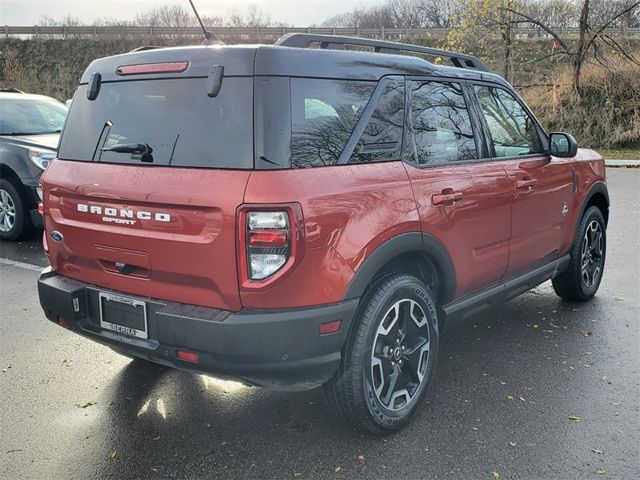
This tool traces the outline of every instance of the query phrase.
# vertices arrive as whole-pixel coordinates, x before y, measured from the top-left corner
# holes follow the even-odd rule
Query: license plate
[[[100,324],[102,328],[108,329],[119,333],[144,339],[148,338],[146,303],[142,301],[125,296],[103,293],[99,293],[100,307]]]

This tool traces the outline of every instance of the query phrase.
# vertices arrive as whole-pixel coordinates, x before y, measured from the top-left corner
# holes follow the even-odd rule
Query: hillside
[[[584,75],[584,95],[578,100],[569,87],[566,58],[550,57],[551,41],[547,39],[517,40],[513,47],[514,69],[512,83],[526,99],[547,129],[572,131],[582,145],[593,147],[620,148],[640,148],[640,70],[640,66],[622,62],[612,57],[607,68],[590,65]],[[144,44],[174,46],[194,43],[192,37],[141,39],[140,38],[60,39],[38,39],[24,40],[12,38],[0,39],[0,86],[18,88],[26,91],[48,95],[63,101],[72,96],[82,72],[93,59],[129,51]],[[502,73],[503,68],[499,46],[494,50],[475,52],[491,68],[498,73]],[[428,36],[414,40],[418,43],[438,47],[444,43],[442,37]],[[640,51],[640,39],[626,40],[629,51]]]

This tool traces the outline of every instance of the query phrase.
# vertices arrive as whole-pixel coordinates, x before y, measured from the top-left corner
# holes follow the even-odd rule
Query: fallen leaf
[[[151,440],[155,441],[159,440],[161,437],[162,436],[158,436],[154,438]]]
[[[500,478],[500,474],[498,472],[494,471],[492,471],[491,474],[493,478],[498,479]]]
[[[89,401],[82,405],[79,405],[80,408],[84,408],[83,409],[96,404],[96,402],[90,401]]]
[[[110,453],[109,458],[111,460],[116,460],[118,457],[118,452],[114,450]]]
[[[338,473],[342,470],[342,467],[339,466],[335,468],[335,472]]]
[[[599,469],[594,473],[601,475],[603,475],[607,473],[608,472],[604,469]]]
[[[592,449],[593,452],[599,454],[603,454],[603,451],[601,450],[596,449]]]
[[[517,446],[517,442],[510,442],[510,446],[515,448]]]
[[[590,331],[580,331],[580,334],[585,337],[588,337],[592,335],[592,332]]]
[[[581,421],[581,417],[577,416],[569,416],[568,419],[575,422],[579,422]]]
[[[506,398],[508,400],[513,400],[513,396],[511,395],[507,395]]]
[[[365,459],[364,455],[358,455],[357,458],[358,460],[362,461],[366,460]]]

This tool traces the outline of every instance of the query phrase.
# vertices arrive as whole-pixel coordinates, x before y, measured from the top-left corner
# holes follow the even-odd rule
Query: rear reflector
[[[320,324],[319,330],[321,335],[331,334],[336,332],[340,330],[341,324],[341,320],[336,320],[338,321],[334,321]]]
[[[192,363],[198,363],[199,361],[199,355],[196,353],[184,351],[178,351],[177,350],[176,355],[178,359]]]
[[[65,328],[70,328],[71,322],[68,320],[62,317],[58,316],[57,319],[57,323],[61,326]]]
[[[158,73],[177,73],[184,72],[189,66],[189,62],[169,62],[165,63],[160,63],[140,64],[119,66],[116,70],[117,74],[122,76],[129,75],[151,74]]]
[[[278,246],[286,246],[288,239],[288,235],[286,230],[259,230],[257,231],[249,231],[249,245]]]

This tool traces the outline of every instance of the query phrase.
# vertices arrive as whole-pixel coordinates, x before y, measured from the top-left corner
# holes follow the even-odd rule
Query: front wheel
[[[439,339],[436,306],[424,284],[414,277],[407,275],[396,275],[385,278],[377,283],[363,299],[346,345],[341,366],[334,376],[325,386],[325,393],[329,404],[351,422],[375,434],[385,434],[401,429],[417,411],[424,398],[432,379],[437,356]]]
[[[606,224],[602,213],[598,207],[590,207],[585,213],[580,223],[575,241],[571,251],[571,259],[568,268],[561,274],[555,277],[552,281],[554,289],[557,295],[566,300],[582,302],[589,300],[596,294],[602,279],[606,256]]]
[[[33,227],[24,200],[15,184],[4,178],[0,178],[0,239],[13,241],[22,239],[30,233]]]

